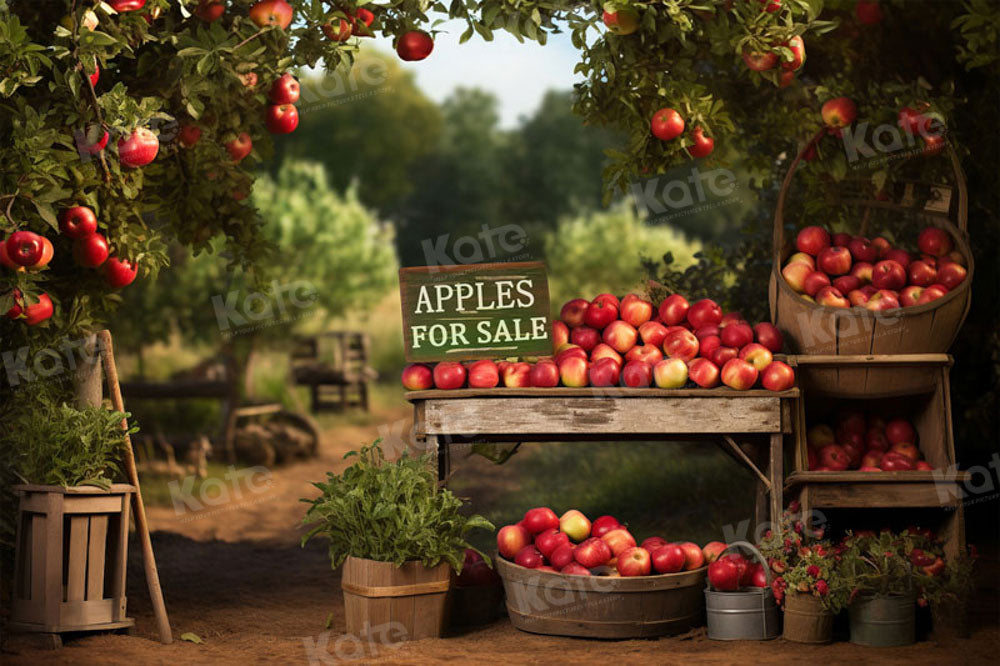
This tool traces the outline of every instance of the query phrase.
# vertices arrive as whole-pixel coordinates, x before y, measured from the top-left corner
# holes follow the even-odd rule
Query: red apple
[[[698,355],[707,358],[711,358],[716,349],[722,346],[722,343],[720,337],[715,335],[711,335],[699,339],[699,350]]]
[[[86,206],[73,206],[62,211],[58,217],[60,231],[69,238],[75,240],[83,238],[97,231],[98,226],[96,217],[92,209]]]
[[[158,138],[148,129],[140,127],[133,130],[129,135],[121,137],[117,143],[119,160],[123,166],[134,168],[145,166],[153,161],[158,153],[159,143]]]
[[[757,380],[758,376],[758,372],[756,368],[746,361],[738,358],[734,358],[726,362],[721,371],[721,379],[724,384],[736,390],[747,390],[753,387]]]
[[[526,362],[516,362],[505,366],[502,371],[501,374],[504,387],[513,388],[522,388],[531,386],[530,376],[531,370],[531,365]]]
[[[764,370],[761,376],[761,382],[763,387],[768,390],[775,391],[782,391],[790,389],[794,386],[795,380],[794,370],[788,365],[781,361],[773,361]]]
[[[707,326],[718,325],[722,319],[722,309],[713,301],[709,299],[704,299],[697,302],[690,307],[687,314],[687,320],[695,330]]]
[[[542,554],[534,545],[528,545],[521,549],[515,556],[515,563],[520,566],[533,569],[543,565],[544,561]]]
[[[600,387],[609,387],[619,385],[621,365],[612,358],[604,358],[591,364],[588,371],[589,382],[591,386]]]
[[[773,355],[767,348],[758,343],[751,343],[744,346],[739,353],[739,358],[748,362],[760,372],[770,365],[773,360]]]
[[[867,262],[858,262],[852,266],[850,275],[858,279],[862,285],[870,283],[872,281],[874,266]]]
[[[695,336],[700,340],[710,336],[721,337],[721,328],[716,325],[702,327],[694,330]],[[670,328],[668,326],[668,334]],[[681,328],[685,328],[683,325]]]
[[[109,255],[109,248],[106,238],[102,235],[98,233],[94,233],[73,242],[73,255],[76,262],[81,266],[88,268],[96,268],[105,262]],[[10,251],[8,239],[8,254]]]
[[[574,541],[581,542],[590,536],[591,528],[591,522],[583,513],[575,509],[571,509],[562,515],[559,520],[559,530]]]
[[[649,321],[653,315],[653,307],[651,303],[634,294],[630,293],[621,301],[620,315],[622,320],[637,328]]]
[[[560,378],[559,368],[555,362],[550,360],[543,360],[536,363],[531,369],[529,373],[529,382],[532,387],[554,387],[558,386]]]
[[[904,443],[916,443],[916,432],[911,422],[905,419],[894,419],[886,424],[885,434],[887,439],[891,444]]]
[[[565,360],[572,357],[579,358],[586,361],[588,358],[587,352],[578,346],[571,343],[567,343],[558,350],[554,360],[557,364],[561,364]]]
[[[592,569],[604,565],[611,559],[613,554],[611,549],[607,543],[600,538],[592,537],[587,539],[575,547],[574,552],[574,558],[577,563],[588,569]]]
[[[700,546],[692,542],[683,542],[678,544],[685,556],[685,570],[692,570],[697,569],[704,565],[705,561],[704,555]]]
[[[850,272],[852,265],[852,257],[850,252],[847,248],[841,247],[827,247],[821,251],[817,257],[817,269],[833,276],[845,275]]]
[[[623,527],[622,526],[617,519],[609,515],[603,515],[593,521],[591,529],[591,535],[594,537],[601,538],[610,531]]]
[[[653,374],[655,383],[658,388],[669,389],[681,388],[686,384],[688,377],[688,367],[684,359],[674,358],[660,361],[653,366]]]
[[[6,313],[6,317],[20,321],[29,326],[34,326],[50,318],[54,312],[54,306],[50,297],[45,293],[40,294],[37,302],[29,305],[25,305],[20,291],[14,290],[15,303]]]
[[[663,350],[667,357],[672,358],[678,358],[685,361],[689,361],[693,359],[698,355],[700,348],[700,344],[697,337],[689,331],[680,327],[673,327],[668,330],[667,335],[663,343]]]
[[[638,338],[638,332],[634,327],[626,322],[619,320],[614,320],[603,330],[603,341],[610,346],[617,352],[621,354],[627,353],[628,350],[635,345]]]
[[[822,106],[821,115],[824,122],[828,127],[836,129],[850,125],[857,118],[857,110],[853,101],[847,97],[839,97],[828,101]]]
[[[919,471],[933,471],[935,468],[926,461],[920,460],[915,465],[915,469]]]
[[[601,341],[601,335],[598,330],[589,326],[584,325],[571,328],[570,334],[570,341],[582,348],[585,352],[589,352]]]
[[[562,321],[557,320],[552,323],[552,331],[553,351],[557,350],[560,346],[569,342],[570,331],[568,326]]]
[[[805,253],[814,257],[820,254],[820,252],[831,245],[831,240],[829,232],[821,226],[810,226],[804,228],[798,233],[795,244],[798,251]]]
[[[967,276],[967,269],[959,263],[953,262],[943,264],[937,272],[937,276],[938,282],[949,290],[953,290],[963,282]]]
[[[786,262],[786,266],[796,263],[803,263],[809,266],[811,270],[815,270],[815,259],[810,255],[803,252],[796,252],[789,257]]]
[[[284,30],[288,28],[292,21],[294,10],[292,6],[284,0],[260,0],[251,7],[248,12],[248,16],[253,23],[259,27],[273,26],[277,26]]]
[[[849,463],[849,457],[846,451],[840,445],[834,444],[829,444],[818,451],[819,461],[821,465],[834,470],[840,471],[848,469]]]
[[[615,360],[620,366],[624,364],[623,357],[609,345],[602,342],[595,347],[591,352],[590,357],[591,362],[595,363],[603,358],[609,358]]]
[[[621,303],[617,297],[609,293],[602,293],[595,297],[592,302],[595,303],[602,303],[606,305],[611,305],[620,310]]]
[[[622,552],[617,558],[617,569],[621,576],[625,577],[644,576],[649,574],[651,570],[651,557],[649,552],[641,547],[633,546]]]
[[[864,290],[860,289],[855,289],[848,293],[847,297],[851,305],[855,307],[863,307],[867,301],[869,297],[868,293]]]
[[[874,428],[870,428],[865,436],[865,446],[868,451],[888,451],[890,444],[886,437],[883,429]]]
[[[662,323],[655,321],[647,321],[638,327],[638,334],[643,343],[660,347],[667,333],[667,328]]]
[[[748,323],[740,312],[735,311],[724,314],[719,324],[720,329],[724,329],[728,326],[734,324],[748,324]]]
[[[601,538],[608,546],[612,554],[617,557],[627,549],[636,546],[636,541],[630,532],[621,526],[604,534]]]
[[[209,23],[219,19],[224,14],[225,8],[225,3],[219,0],[200,0],[199,4],[194,9],[192,13],[202,20]]]
[[[588,326],[598,330],[602,330],[618,318],[618,308],[614,305],[605,301],[598,301],[594,300],[586,310],[584,314],[584,323]]]
[[[867,430],[867,421],[864,415],[861,411],[853,410],[847,410],[839,413],[837,421],[837,430],[844,433],[853,434],[864,436]]]
[[[908,457],[896,452],[888,452],[883,455],[879,466],[882,471],[910,471],[915,469],[914,461]]]
[[[650,344],[638,345],[632,348],[626,353],[625,358],[626,362],[637,361],[642,361],[652,365],[663,359],[663,355],[658,347]]]
[[[754,333],[752,328],[746,323],[735,323],[724,327],[721,336],[721,341],[723,345],[737,348],[741,348],[753,342],[754,338]]]
[[[537,507],[527,511],[522,519],[522,523],[529,533],[533,535],[538,534],[548,529],[559,529],[559,518],[549,507]]]
[[[719,368],[708,359],[700,358],[696,358],[688,363],[689,378],[700,387],[705,388],[712,388],[718,385],[719,381]]]
[[[250,136],[247,132],[242,132],[234,139],[226,143],[225,147],[232,160],[236,163],[241,162],[252,150],[253,144]]]
[[[869,239],[861,236],[855,236],[847,246],[854,260],[855,261],[873,263],[879,258],[878,248],[874,247]]]
[[[862,286],[860,280],[856,277],[852,275],[844,275],[833,280],[832,285],[835,288],[840,292],[849,296],[849,293]]]
[[[426,364],[411,364],[405,367],[402,373],[402,385],[409,391],[427,390],[433,388],[433,372]]]
[[[814,297],[820,289],[831,285],[831,281],[828,275],[821,271],[811,271],[806,277],[803,283],[803,291],[807,294]]]
[[[848,247],[853,236],[845,232],[838,232],[833,234],[832,233],[831,243],[833,246]]]
[[[892,444],[887,454],[898,454],[903,456],[915,463],[920,459],[921,455],[918,447],[912,442],[900,442]]]
[[[558,570],[562,570],[569,564],[574,562],[574,554],[575,546],[570,543],[559,545],[548,558],[552,566]]]
[[[712,541],[705,545],[702,550],[706,562],[709,563],[716,561],[725,551],[727,547],[725,543],[717,541]]]
[[[518,552],[520,551],[531,543],[531,536],[523,526],[519,525],[508,525],[503,527],[498,531],[497,538],[498,550],[502,556],[508,559],[514,559]]]
[[[920,296],[918,300],[918,305],[922,305],[942,297],[948,292],[947,288],[939,284],[935,284],[926,288]]]
[[[923,261],[919,260],[911,263],[908,268],[907,272],[910,284],[920,287],[926,287],[938,281],[938,271],[927,263]]]
[[[590,303],[582,298],[577,298],[569,301],[563,305],[560,314],[560,319],[570,328],[583,325],[586,312],[589,307]]]
[[[560,573],[567,575],[575,575],[590,576],[591,574],[588,568],[576,562],[571,562],[560,570]]]
[[[570,537],[562,531],[555,529],[548,529],[537,536],[534,541],[534,545],[545,558],[550,558],[552,554],[559,546],[570,545]]]
[[[892,248],[886,252],[883,258],[889,260],[895,261],[905,268],[907,269],[912,260],[911,256],[907,251],[896,248]]]
[[[949,233],[942,229],[935,227],[927,227],[920,232],[917,242],[920,252],[936,256],[946,255],[953,250],[953,242]]]
[[[498,367],[494,361],[490,360],[480,360],[471,364],[468,369],[468,384],[470,388],[492,388],[497,386],[500,380]]]
[[[740,585],[740,571],[736,563],[731,559],[722,558],[710,563],[708,567],[708,579],[711,586],[718,591],[735,591],[739,589]]]
[[[678,325],[686,319],[690,306],[687,300],[682,296],[678,294],[672,294],[665,299],[660,305],[658,311],[659,317],[663,324],[669,326]]]
[[[436,388],[444,390],[450,390],[462,388],[465,383],[467,375],[467,370],[461,363],[446,361],[437,364],[434,368],[433,373],[434,383]]]
[[[628,361],[622,370],[621,375],[622,382],[627,386],[633,388],[648,388],[652,381],[652,367],[649,363],[642,361]]]
[[[110,257],[103,266],[105,279],[106,283],[112,288],[117,289],[127,286],[133,282],[137,275],[137,267],[135,263],[128,260],[124,260],[117,257]]]
[[[273,134],[287,134],[292,132],[297,128],[299,120],[298,111],[293,104],[283,104],[281,105],[270,105],[267,109],[265,116],[265,124],[269,132]]]
[[[896,292],[891,290],[881,289],[878,292],[871,296],[865,304],[865,308],[871,311],[881,311],[895,309],[900,307]]]
[[[792,289],[798,293],[805,293],[805,285],[807,277],[815,271],[806,264],[801,262],[797,262],[784,267],[782,271],[782,276]]]
[[[656,550],[668,544],[666,540],[658,536],[652,536],[643,540],[640,546],[648,551],[651,555]]]
[[[841,308],[848,308],[851,306],[849,299],[845,298],[841,292],[832,286],[824,287],[816,294],[815,300],[817,304],[828,307]]]
[[[297,79],[289,73],[285,72],[282,76],[275,80],[270,89],[268,95],[270,102],[276,105],[294,104],[299,101],[300,93],[300,85]]]
[[[718,346],[707,358],[718,367],[721,368],[730,360],[738,358],[738,351],[735,347]]]
[[[906,285],[907,273],[905,269],[898,263],[892,260],[882,260],[875,265],[873,271],[872,283],[875,288],[881,290],[898,290]]]
[[[774,325],[768,322],[760,322],[753,327],[755,335],[756,341],[764,346],[773,353],[777,353],[781,351],[783,346],[783,335]]]

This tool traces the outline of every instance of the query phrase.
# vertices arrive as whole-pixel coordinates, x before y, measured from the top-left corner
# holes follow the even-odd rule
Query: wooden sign
[[[550,308],[546,271],[543,262],[523,262],[401,268],[399,274],[406,360],[414,362],[551,355]]]

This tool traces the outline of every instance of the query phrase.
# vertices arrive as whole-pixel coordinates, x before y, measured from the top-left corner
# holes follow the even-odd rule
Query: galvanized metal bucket
[[[735,547],[742,547],[752,552],[764,567],[767,574],[768,586],[764,588],[742,588],[738,591],[726,592],[718,592],[706,586],[705,592],[708,638],[715,640],[771,640],[779,635],[779,612],[770,586],[771,576],[765,557],[751,544],[746,542],[736,542],[727,547],[726,552]]]
[[[850,634],[850,642],[864,646],[887,647],[907,645],[915,643],[915,594],[881,597],[858,598],[849,607]]]

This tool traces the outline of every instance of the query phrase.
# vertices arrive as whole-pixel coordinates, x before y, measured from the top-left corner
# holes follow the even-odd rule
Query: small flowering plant
[[[899,533],[883,530],[877,534],[867,531],[846,534],[841,544],[843,551],[838,571],[849,586],[849,602],[859,595],[880,597],[900,596],[918,592],[923,601],[921,583],[939,566],[943,568],[944,562],[940,554],[940,545],[928,531],[908,529]]]

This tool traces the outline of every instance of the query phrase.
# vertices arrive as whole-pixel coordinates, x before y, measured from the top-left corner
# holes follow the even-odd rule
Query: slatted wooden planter
[[[964,175],[956,154],[949,146],[948,151],[954,172],[954,188],[939,186],[930,188],[934,195],[923,206],[914,193],[918,184],[909,183],[898,201],[867,198],[863,192],[852,192],[850,183],[844,182],[842,191],[830,200],[830,206],[843,209],[860,222],[849,231],[863,235],[875,233],[869,225],[870,219],[891,223],[905,219],[913,237],[925,226],[939,227],[950,233],[959,252],[964,256],[968,273],[964,281],[941,298],[926,304],[876,313],[857,307],[844,309],[824,306],[808,301],[794,291],[781,275],[784,262],[794,251],[794,232],[786,228],[785,212],[788,207],[787,199],[802,153],[794,159],[784,180],[775,213],[773,264],[769,291],[772,320],[785,334],[792,351],[808,354],[844,355],[870,354],[874,355],[946,352],[954,340],[971,304],[971,284],[974,272],[974,263],[967,232],[968,197]]]
[[[108,490],[87,486],[65,488],[54,486],[24,485],[13,487],[19,496],[13,599],[10,629],[14,631],[52,633],[121,629],[133,626],[134,620],[126,616],[126,572],[130,500],[135,488],[126,484],[115,484]]]
[[[514,626],[523,631],[542,634],[614,639],[638,638],[674,635],[704,624],[705,607],[704,592],[707,567],[679,573],[637,577],[580,576],[543,572],[525,568],[498,557],[496,561],[497,570],[504,582],[508,613]]]
[[[446,562],[429,569],[416,561],[406,562],[400,568],[390,563],[352,557],[348,557],[343,566],[341,583],[344,596],[347,633],[372,641],[387,640],[396,641],[440,637],[448,626],[449,592],[451,580],[451,568]]]

